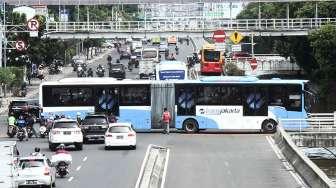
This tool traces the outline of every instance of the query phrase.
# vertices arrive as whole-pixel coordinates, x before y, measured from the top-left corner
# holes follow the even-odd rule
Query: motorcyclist
[[[109,123],[116,123],[117,121],[117,119],[115,115],[111,112],[110,114],[109,112],[108,119]]]
[[[171,60],[176,60],[174,53],[172,53],[171,56]]]
[[[46,156],[44,154],[40,153],[40,148],[39,147],[35,147],[34,150],[34,152],[30,154],[33,156],[37,156],[39,157]]]
[[[82,120],[80,115],[81,115],[78,111],[76,119],[78,124],[82,124],[81,123]]]
[[[179,49],[177,45],[175,47],[176,54],[178,54]]]
[[[13,113],[11,112],[8,118],[8,126],[12,126],[15,127],[16,121],[16,119]],[[8,129],[7,128],[7,133],[10,133],[8,131],[10,130]]]
[[[117,58],[116,63],[119,64],[120,62],[119,58],[118,60]]]
[[[56,149],[56,154],[62,154],[60,153],[65,154],[69,154],[69,152],[65,149],[65,145],[64,144],[60,144],[58,147],[57,151]]]
[[[20,115],[18,120],[17,121],[17,125],[18,127],[23,129],[24,130],[25,138],[26,136],[26,141],[28,141],[28,135],[26,127],[27,127],[27,123],[23,116],[24,115]]]
[[[29,113],[26,120],[27,122],[27,126],[30,126],[31,128],[31,130],[33,134],[37,139],[38,137],[38,136],[34,128],[33,127],[33,126],[35,122],[35,121],[32,115],[30,114]]]
[[[93,77],[93,72],[92,68],[89,68],[87,72],[88,76],[89,77]]]

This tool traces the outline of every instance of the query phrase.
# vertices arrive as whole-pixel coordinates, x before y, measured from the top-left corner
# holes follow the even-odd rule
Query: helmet
[[[59,117],[59,115],[56,114],[55,117],[57,120]]]
[[[63,114],[62,113],[61,118],[65,118],[65,115]]]
[[[35,147],[34,150],[36,152],[40,152],[40,148],[39,147]]]
[[[64,144],[60,144],[58,148],[61,149],[65,149],[65,145]]]

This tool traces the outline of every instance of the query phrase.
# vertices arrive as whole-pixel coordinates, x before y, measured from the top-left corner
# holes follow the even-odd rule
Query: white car
[[[56,185],[55,181],[56,179],[56,171],[55,167],[52,167],[51,163],[47,157],[43,156],[30,156],[26,157],[20,158],[19,163],[18,176],[15,181],[18,186],[18,187],[27,186],[36,186],[40,187],[42,186],[51,187],[55,187]]]
[[[162,53],[166,52],[167,49],[168,51],[168,45],[164,43],[161,43],[159,47],[159,52]]]
[[[68,145],[73,145],[75,146],[77,150],[82,150],[83,146],[83,134],[81,129],[78,125],[77,121],[68,119],[60,119],[55,121],[49,134],[49,149],[53,151],[55,151],[58,146],[58,145],[63,144],[67,146]]]
[[[133,129],[132,126],[133,128],[132,124],[128,123],[111,123],[105,134],[105,148],[106,150],[110,148],[110,147],[119,146],[128,146],[132,149],[136,149],[136,133]]]

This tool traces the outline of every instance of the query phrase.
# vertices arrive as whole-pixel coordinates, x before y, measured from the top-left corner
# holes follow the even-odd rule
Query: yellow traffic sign
[[[230,38],[233,43],[236,44],[240,43],[240,42],[244,37],[242,34],[236,31],[230,35]]]

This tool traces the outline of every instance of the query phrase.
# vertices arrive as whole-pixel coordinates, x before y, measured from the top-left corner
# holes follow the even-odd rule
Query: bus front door
[[[161,129],[163,128],[163,124],[161,120],[163,109],[166,107],[169,111],[171,115],[172,119],[171,118],[170,128],[175,128],[175,102],[174,85],[171,83],[156,83],[151,85],[151,121],[152,125],[151,126],[152,129]]]

